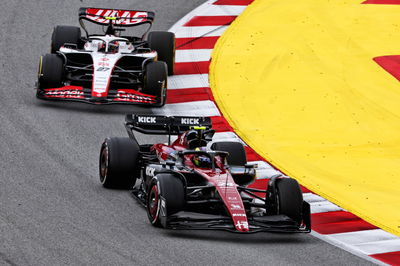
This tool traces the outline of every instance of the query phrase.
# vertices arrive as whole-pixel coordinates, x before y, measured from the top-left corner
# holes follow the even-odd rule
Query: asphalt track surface
[[[0,117],[1,121],[0,134],[0,265],[153,265],[157,264],[228,265],[367,265],[366,261],[309,235],[299,234],[262,234],[244,235],[211,231],[171,231],[153,228],[149,223],[144,209],[132,199],[129,192],[103,189],[98,180],[98,155],[101,141],[108,136],[126,136],[123,125],[123,114],[130,112],[148,113],[150,109],[128,106],[94,106],[77,103],[56,103],[40,101],[35,98],[34,86],[39,56],[49,51],[51,32],[54,24],[77,25],[77,11],[80,6],[94,6],[154,10],[157,14],[154,30],[166,30],[185,14],[203,2],[202,0],[173,0],[111,1],[82,1],[47,0],[33,1],[2,1],[0,53]],[[141,136],[137,139],[141,142],[164,141],[159,137]]]

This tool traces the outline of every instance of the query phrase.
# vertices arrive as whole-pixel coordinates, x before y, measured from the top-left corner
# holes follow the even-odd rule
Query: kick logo
[[[146,170],[145,171],[147,176],[153,177],[155,172],[155,168],[150,167],[146,167]]]
[[[199,120],[201,119],[198,118],[181,118],[181,124],[185,124],[190,125],[195,124],[199,124]]]
[[[138,122],[141,123],[156,123],[156,117],[138,117]]]

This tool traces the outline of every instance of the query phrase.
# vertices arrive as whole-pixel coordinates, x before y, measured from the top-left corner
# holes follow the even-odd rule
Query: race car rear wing
[[[152,23],[156,13],[149,11],[127,10],[115,9],[93,8],[87,7],[83,7],[79,9],[79,20],[87,20],[94,23],[101,25],[107,26],[111,23],[115,26],[123,27],[127,27],[134,26],[145,23]]]
[[[115,9],[95,8],[87,7],[83,7],[79,9],[79,21],[82,28],[86,33],[87,37],[89,37],[89,34],[83,21],[85,20],[100,25],[105,26],[109,26],[107,30],[108,34],[113,34],[110,32],[119,31],[124,31],[119,27],[130,27],[145,24],[150,24],[143,36],[145,36],[149,31],[152,25],[153,20],[154,22],[155,13],[150,11],[127,10]]]
[[[125,121],[125,126],[130,136],[134,138],[132,131],[133,130],[146,134],[157,135],[178,135],[188,130],[193,128],[197,128],[201,127],[206,130],[211,128],[211,119],[208,117],[200,117],[178,116],[169,116],[149,115],[145,115],[127,114]]]

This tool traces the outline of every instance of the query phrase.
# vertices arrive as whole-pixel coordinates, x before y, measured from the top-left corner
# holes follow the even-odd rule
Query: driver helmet
[[[95,51],[97,50],[99,52],[105,52],[106,45],[104,41],[100,40],[93,40],[92,43],[93,50]]]
[[[120,47],[119,41],[113,41],[109,43],[108,48],[108,52],[111,53],[117,53],[119,50],[119,45]]]
[[[211,168],[212,164],[211,159],[209,156],[205,155],[199,155],[195,154],[192,158],[192,161],[195,166],[201,168]],[[204,149],[196,148],[195,151],[205,150],[205,147]]]

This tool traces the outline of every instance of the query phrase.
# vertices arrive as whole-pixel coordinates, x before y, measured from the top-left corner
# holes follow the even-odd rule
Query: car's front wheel
[[[167,93],[167,68],[166,63],[159,61],[150,62],[145,66],[143,82],[143,93],[155,96],[159,104],[157,106],[161,107],[161,106],[165,105],[166,101]]]
[[[109,188],[129,189],[134,186],[139,169],[138,168],[139,146],[135,141],[129,138],[107,138],[103,143],[100,150],[99,167],[100,182],[104,187]]]
[[[157,174],[151,181],[147,194],[146,208],[148,217],[151,224],[157,227],[161,227],[161,221],[160,217],[162,211],[166,211],[165,215],[172,215],[184,209],[185,203],[185,191],[183,182],[177,177],[170,174]],[[162,210],[162,205],[161,199],[165,200],[165,208]]]
[[[276,186],[277,208],[278,214],[282,214],[289,217],[300,224],[302,220],[302,214],[303,198],[302,193],[300,187],[298,183],[295,179],[289,178],[276,179]]]
[[[40,58],[38,75],[38,79],[40,88],[57,88],[62,86],[64,75],[64,64],[63,60],[60,55],[52,54],[46,54]]]

